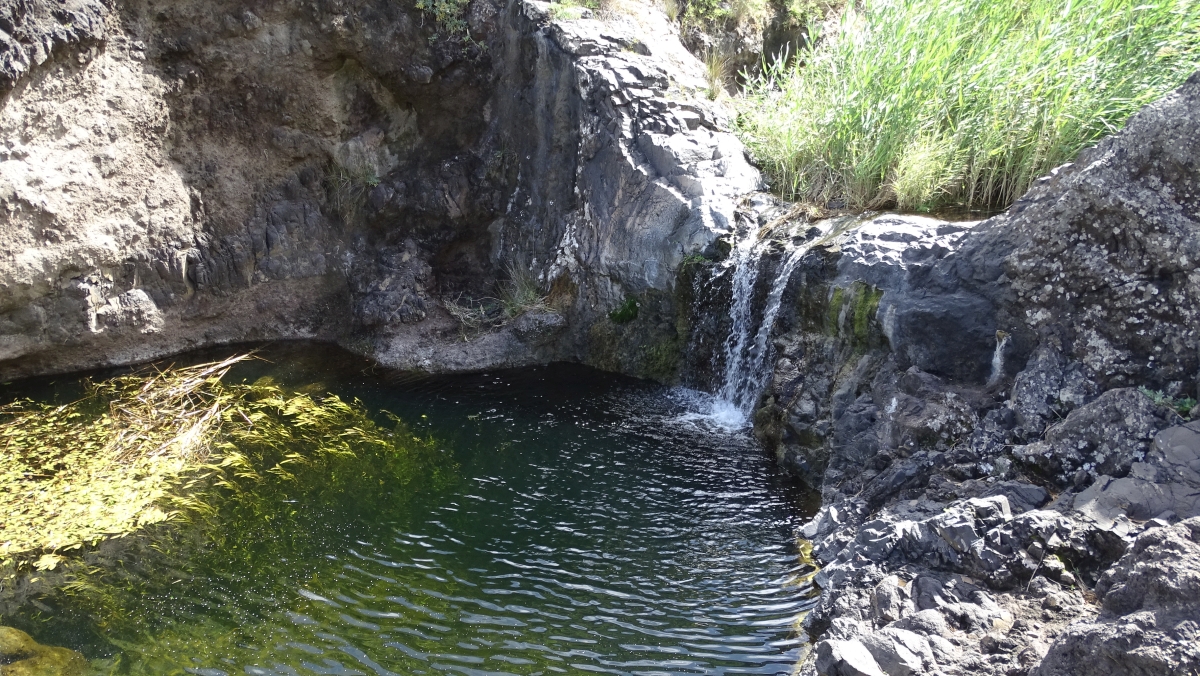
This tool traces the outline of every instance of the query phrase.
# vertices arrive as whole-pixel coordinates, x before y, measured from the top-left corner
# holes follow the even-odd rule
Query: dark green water
[[[304,507],[284,500],[236,541],[245,551],[209,551],[199,560],[173,563],[170,572],[147,571],[134,599],[120,600],[121,621],[97,628],[68,600],[23,622],[44,642],[72,647],[91,657],[95,673],[232,675],[237,674],[781,674],[793,670],[802,642],[793,624],[814,599],[795,545],[795,527],[812,505],[808,496],[780,475],[746,433],[725,431],[688,412],[707,408],[695,395],[576,367],[560,366],[467,377],[415,379],[380,374],[338,351],[312,346],[289,346],[266,352],[274,364],[251,364],[232,376],[241,380],[269,374],[283,382],[361,400],[369,409],[395,412],[416,434],[437,440],[442,483],[397,506],[348,502],[346,507],[298,517],[312,527],[296,530],[296,518],[276,518]]]

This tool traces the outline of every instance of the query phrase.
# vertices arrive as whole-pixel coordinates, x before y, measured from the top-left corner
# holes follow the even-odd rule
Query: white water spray
[[[1009,341],[1010,336],[1007,332],[1001,331],[996,331],[996,337],[997,341],[993,356],[991,367],[991,373],[987,382],[987,386],[990,387],[998,383],[1004,375],[1004,351]]]
[[[738,393],[742,374],[746,372],[750,337],[754,331],[752,301],[758,276],[760,259],[757,235],[752,229],[747,235],[736,240],[727,265],[733,267],[730,310],[731,328],[724,344],[725,366],[721,386],[717,393],[719,399],[741,413],[744,419],[750,412],[740,404]]]

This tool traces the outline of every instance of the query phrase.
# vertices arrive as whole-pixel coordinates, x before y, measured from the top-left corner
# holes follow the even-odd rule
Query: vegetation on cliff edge
[[[847,6],[820,38],[816,23],[810,29],[819,39],[790,62],[777,62],[751,81],[739,102],[739,130],[781,196],[824,206],[857,210],[895,206],[907,210],[1004,208],[1027,190],[1032,181],[1120,127],[1132,113],[1178,86],[1200,65],[1200,2],[1189,0],[1016,0],[867,0]]]

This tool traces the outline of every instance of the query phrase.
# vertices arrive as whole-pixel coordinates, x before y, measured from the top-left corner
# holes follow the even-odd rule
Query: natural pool
[[[708,408],[701,396],[566,365],[472,376],[418,378],[380,372],[340,351],[310,344],[268,348],[264,361],[240,364],[226,379],[252,381],[267,375],[287,387],[359,400],[373,412],[391,411],[433,449],[415,475],[425,482],[399,495],[364,489],[315,506],[302,493],[242,510],[221,538],[186,557],[164,556],[152,566],[129,560],[120,577],[14,617],[0,620],[28,630],[41,642],[81,650],[97,674],[546,674],[555,673],[678,674],[791,673],[803,643],[793,623],[815,598],[795,543],[795,525],[813,508],[812,497],[783,477],[745,431],[724,430],[692,412]],[[26,392],[54,392],[33,384]]]

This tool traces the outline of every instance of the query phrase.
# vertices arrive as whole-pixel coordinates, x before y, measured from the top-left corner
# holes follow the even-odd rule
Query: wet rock
[[[844,288],[859,280],[884,291],[878,307],[878,316],[884,334],[903,369],[912,366],[937,375],[983,380],[988,376],[996,327],[988,301],[957,284],[950,277],[937,277],[936,264],[954,251],[973,223],[952,223],[914,216],[884,215],[850,228],[837,243],[840,253],[837,286]]]
[[[88,665],[83,656],[77,652],[65,648],[40,645],[27,634],[14,628],[0,626],[0,672],[7,676],[82,676],[87,670]]]

